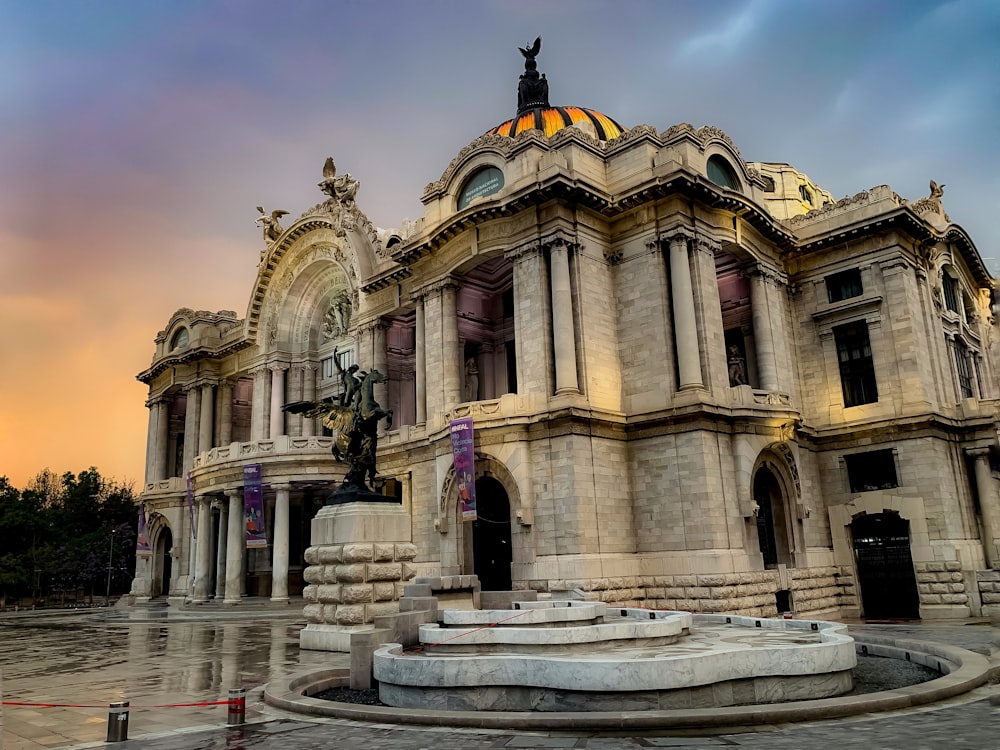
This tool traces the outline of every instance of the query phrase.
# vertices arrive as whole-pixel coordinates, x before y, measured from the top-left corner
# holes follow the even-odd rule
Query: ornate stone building
[[[908,203],[884,184],[839,201],[787,164],[748,162],[719,128],[623,126],[585,107],[552,107],[529,67],[515,117],[466,145],[423,194],[424,217],[397,230],[377,230],[358,207],[358,182],[328,163],[320,186],[327,199],[281,227],[281,212],[262,214],[265,242],[245,316],[180,309],[158,335],[152,364],[137,377],[149,386],[149,428],[145,491],[152,556],[139,558],[133,594],[238,601],[246,593],[282,600],[300,593],[310,520],[343,471],[319,422],[281,410],[286,402],[337,396],[340,387],[334,358],[389,374],[374,395],[396,413],[392,429],[379,440],[379,472],[410,513],[420,574],[478,574],[484,589],[580,590],[606,601],[689,610],[883,617],[965,616],[999,597],[998,393],[993,304],[995,285],[969,235],[946,216],[936,184],[930,198]],[[462,523],[449,440],[449,419],[474,417],[479,521]],[[268,547],[244,549],[243,469],[249,462],[262,465]],[[203,532],[192,542],[192,516]],[[185,499],[189,474],[194,513]]]

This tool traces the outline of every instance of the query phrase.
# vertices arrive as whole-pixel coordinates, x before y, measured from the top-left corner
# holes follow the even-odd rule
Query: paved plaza
[[[932,707],[841,720],[732,730],[711,736],[636,731],[610,735],[419,728],[295,716],[261,704],[261,684],[312,667],[348,665],[346,655],[298,651],[299,611],[284,613],[217,611],[207,620],[180,613],[158,621],[130,620],[120,612],[0,615],[0,672],[3,697],[2,750],[104,746],[109,701],[130,700],[130,740],[110,747],[161,750],[360,748],[375,750],[417,750],[421,748],[652,748],[849,748],[917,750],[946,747],[983,749],[1000,747],[1000,710],[989,701],[1000,693],[997,685],[980,688],[967,695]],[[941,642],[988,654],[991,628],[969,621],[943,624],[850,625],[853,633],[881,633]],[[177,707],[170,704],[224,702],[229,687],[249,688],[247,726],[226,728],[226,705]],[[8,705],[12,702],[62,704],[51,707]]]

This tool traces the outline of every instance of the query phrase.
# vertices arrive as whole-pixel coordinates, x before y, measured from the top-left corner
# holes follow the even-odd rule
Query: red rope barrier
[[[187,703],[160,704],[154,705],[129,705],[130,710],[139,709],[157,709],[179,707],[199,707],[221,705],[229,705],[232,701],[227,699],[218,701],[207,701]],[[2,705],[29,707],[42,707],[91,708],[108,709],[108,704],[95,705],[83,704],[70,704],[12,701],[2,701]]]

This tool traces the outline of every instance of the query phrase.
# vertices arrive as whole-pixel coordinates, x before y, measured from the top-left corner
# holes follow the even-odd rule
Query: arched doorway
[[[171,556],[172,542],[172,534],[169,527],[164,525],[157,536],[153,552],[153,567],[150,597],[155,598],[162,595],[169,595],[172,570],[172,560]]]
[[[477,520],[472,523],[474,572],[478,576],[482,590],[493,591],[506,591],[512,588],[511,566],[512,560],[511,525],[510,502],[506,491],[500,481],[490,476],[484,476],[476,481]]]
[[[766,568],[791,563],[785,503],[781,485],[774,473],[767,465],[762,465],[754,475],[753,488],[753,495],[757,508],[755,512],[759,547]]]
[[[863,612],[866,619],[919,619],[919,597],[910,549],[909,522],[897,513],[884,512],[857,516],[850,525]]]

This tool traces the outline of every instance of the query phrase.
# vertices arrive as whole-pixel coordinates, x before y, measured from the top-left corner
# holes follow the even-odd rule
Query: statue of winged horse
[[[293,402],[283,406],[283,411],[303,415],[308,418],[321,418],[323,425],[335,432],[335,438],[332,452],[338,463],[347,460],[350,465],[343,484],[352,484],[363,490],[371,491],[365,480],[375,481],[378,423],[385,418],[389,429],[392,425],[393,410],[383,410],[373,396],[373,385],[388,380],[386,375],[374,369],[361,379],[358,396],[353,399],[353,405],[343,406],[330,400]]]

